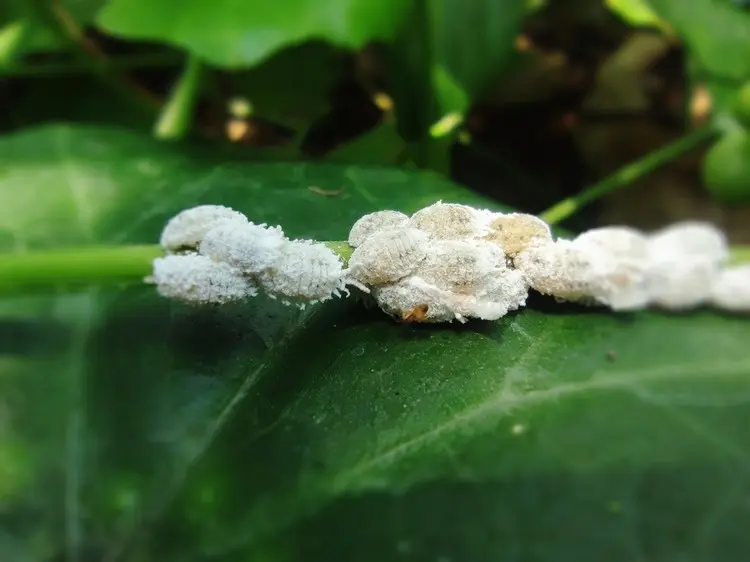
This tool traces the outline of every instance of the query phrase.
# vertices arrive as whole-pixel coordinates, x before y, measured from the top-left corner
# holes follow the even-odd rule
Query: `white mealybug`
[[[307,240],[294,240],[283,245],[278,258],[272,268],[268,269],[259,276],[260,284],[270,297],[281,298],[284,302],[295,301],[301,304],[328,300],[334,295],[339,295],[339,291],[344,290],[342,262],[338,255],[323,244]]]
[[[451,203],[444,203],[440,201],[413,214],[409,221],[408,225],[427,233],[434,238],[440,240],[480,237],[488,233],[486,213],[466,205]]]
[[[715,226],[707,222],[695,221],[681,221],[663,228],[649,235],[649,251],[652,255],[651,259],[658,262],[670,256],[689,256],[706,259],[716,264],[720,264],[726,260],[729,254],[728,242],[723,232]]]
[[[521,271],[509,268],[503,268],[487,280],[486,284],[476,295],[478,300],[475,306],[475,310],[472,316],[486,320],[494,320],[510,312],[525,306],[529,291],[529,287]],[[500,313],[501,309],[505,311]]]
[[[380,232],[370,237],[361,245],[354,250],[349,260],[347,275],[350,283],[366,291],[368,286],[374,286],[394,282],[411,274],[427,254],[429,243],[428,236],[424,233],[413,228],[398,228]]]
[[[246,274],[257,274],[274,265],[280,254],[282,246],[288,242],[281,228],[255,224],[251,222],[241,223],[227,221],[213,228],[206,233],[199,247],[199,252],[217,261],[225,262],[236,267]]]
[[[673,224],[653,233],[649,237],[649,289],[653,304],[669,310],[685,310],[706,304],[711,296],[712,287],[720,271],[721,263],[726,260],[729,252],[726,238],[720,230],[709,223],[694,221],[684,221]]]
[[[588,302],[592,301],[590,273],[592,266],[592,261],[598,258],[598,253],[582,251],[569,240],[559,239],[556,241],[532,245],[517,254],[514,260],[514,264],[517,270],[521,272],[530,287],[543,294],[552,296],[559,300],[567,301]]]
[[[435,291],[425,290],[420,283],[410,276],[395,283],[373,287],[372,294],[381,310],[399,320],[407,322],[433,323],[450,322],[456,319],[456,315],[447,304],[435,298]]]
[[[742,312],[746,313],[750,312],[750,264],[727,266],[716,278],[711,289],[710,303],[717,307],[726,311],[737,312]]]
[[[227,222],[238,224],[247,223],[247,217],[241,213],[225,206],[217,205],[201,205],[180,212],[169,220],[161,233],[160,244],[165,251],[172,253],[187,250],[195,250],[208,231],[221,224]]]
[[[152,275],[146,279],[147,282],[155,284],[160,295],[180,301],[199,304],[216,303],[220,304],[257,295],[257,289],[251,280],[245,277],[235,268],[225,263],[216,262],[205,256],[192,253],[179,255],[170,255],[154,259]]]
[[[455,319],[464,322],[471,318],[495,320],[524,305],[528,294],[528,287],[521,273],[507,267],[504,254],[497,244],[483,240],[445,240],[433,242],[425,258],[410,276],[395,283],[373,288],[373,294],[380,307],[390,314],[406,321],[421,322],[449,322]]]
[[[648,286],[649,253],[647,237],[633,228],[618,226],[610,226],[592,229],[583,233],[574,239],[573,244],[580,250],[591,252],[592,258],[587,261],[590,295],[596,302],[608,306],[614,310],[638,310],[647,307],[651,297]]]
[[[711,296],[712,288],[720,272],[717,266],[704,258],[698,258],[690,256],[682,256],[651,264],[649,272],[649,290],[652,304],[668,310],[683,311],[706,304]]]
[[[366,214],[355,222],[350,231],[348,238],[349,245],[355,248],[359,246],[363,243],[370,237],[375,234],[382,231],[404,226],[409,219],[407,215],[403,213],[391,210],[385,210]]]
[[[474,294],[485,286],[490,277],[506,268],[505,255],[498,245],[482,240],[440,240],[431,243],[425,259],[416,269],[414,274],[430,284],[440,289],[460,294]]]
[[[507,256],[512,259],[519,253],[525,250],[532,245],[538,245],[552,241],[552,234],[549,225],[534,215],[518,213],[493,213],[488,225],[490,232],[484,238],[498,243]]]

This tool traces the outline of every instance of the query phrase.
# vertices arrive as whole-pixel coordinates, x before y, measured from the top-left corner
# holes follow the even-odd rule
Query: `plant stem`
[[[144,283],[145,278],[151,274],[153,260],[165,254],[159,245],[124,245],[122,246],[90,246],[38,251],[23,253],[0,254],[0,295],[15,295],[31,293],[47,293],[63,290],[81,289],[92,286],[112,286]],[[329,241],[323,243],[342,258],[346,264],[353,250],[346,241]]]
[[[195,107],[198,99],[201,80],[203,74],[204,66],[198,57],[191,53],[188,57],[183,71],[163,107],[154,129],[154,137],[163,140],[178,140],[184,138],[190,130]]]
[[[596,184],[586,189],[576,196],[561,201],[540,214],[540,218],[552,226],[568,218],[588,204],[617,189],[630,184],[684,154],[717,134],[717,130],[710,125],[692,132],[669,144],[620,169]]]
[[[13,294],[47,292],[62,289],[66,290],[94,285],[111,285],[141,282],[150,273],[152,260],[163,253],[159,245],[142,245],[144,246],[86,247],[0,255],[0,294]]]

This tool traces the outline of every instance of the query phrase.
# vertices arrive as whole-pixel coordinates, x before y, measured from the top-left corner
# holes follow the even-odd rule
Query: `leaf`
[[[87,553],[114,552],[142,517],[155,517],[178,489],[188,467],[224,424],[264,370],[269,348],[301,327],[307,316],[269,300],[254,299],[246,305],[213,310],[196,310],[169,303],[147,286],[104,292],[93,289],[79,294],[0,300],[0,476],[0,510],[15,525],[9,531],[15,542],[5,545],[0,532],[0,559],[21,559],[11,553],[24,544],[32,561],[63,556],[77,561]],[[290,236],[342,240],[360,214],[386,206],[413,211],[439,198],[481,201],[433,174],[411,174],[391,169],[281,163],[253,164],[232,160],[225,154],[172,148],[122,130],[48,125],[0,139],[0,251],[16,251],[93,243],[154,243],[165,221],[180,209],[202,203],[229,204],[257,220],[283,225]],[[312,188],[342,192],[336,197],[323,197]]]
[[[750,43],[746,40],[750,33],[750,14],[724,0],[694,0],[688,3],[681,0],[649,0],[654,11],[671,25],[682,39],[691,53],[697,60],[704,71],[721,78],[733,80],[741,80],[750,78]]]
[[[330,108],[329,98],[333,86],[341,77],[345,61],[341,52],[324,43],[317,42],[285,48],[258,66],[246,72],[232,77],[238,93],[248,98],[254,114],[280,124],[298,128],[307,128]]]
[[[396,124],[391,120],[386,120],[370,130],[331,151],[325,158],[329,162],[354,164],[395,165],[403,155],[406,149],[404,141],[398,134]]]
[[[49,29],[47,25],[41,20],[32,0],[6,0],[0,8],[0,27],[6,24],[19,21],[26,21],[29,27],[23,41],[23,52],[54,51],[66,46],[65,42],[61,40],[55,32]],[[105,3],[105,0],[60,0],[55,3],[57,10],[62,12],[79,26],[85,26],[92,22],[97,13]]]
[[[237,3],[232,0],[217,0],[208,7],[202,0],[163,0],[159,2],[148,0],[111,0],[98,16],[98,24],[111,34],[132,39],[157,40],[183,47],[216,66],[233,67],[249,67],[259,63],[283,47],[314,39],[326,40],[337,46],[357,48],[372,40],[389,38],[400,22],[407,4],[398,0],[385,0],[377,2],[366,0],[300,0],[272,3],[255,0]]]
[[[257,560],[299,561],[496,560],[741,560],[748,548],[746,525],[750,487],[750,359],[746,351],[750,322],[709,313],[617,315],[535,299],[530,308],[494,323],[428,327],[398,326],[379,312],[348,301],[335,301],[299,315],[261,298],[242,306],[201,312],[166,303],[145,286],[120,291],[1,302],[0,379],[7,428],[28,451],[11,456],[28,470],[2,511],[18,516],[7,548],[43,549],[47,558],[90,559],[190,561]],[[206,202],[231,204],[257,220],[283,224],[290,235],[341,239],[356,216],[376,208],[417,209],[438,198],[488,204],[436,176],[383,168],[277,163],[253,164],[229,161],[225,156],[166,146],[121,131],[51,126],[0,140],[1,240],[36,247],[92,241],[153,242],[167,216],[181,207]],[[346,191],[335,197],[323,197],[308,187]]]
[[[750,360],[744,347],[750,332],[748,322],[699,313],[690,318],[645,314],[629,319],[568,309],[556,312],[551,305],[546,311],[531,310],[494,324],[429,330],[395,327],[379,315],[326,308],[268,367],[243,412],[215,442],[186,483],[185,491],[151,542],[152,559],[184,560],[197,551],[211,560],[248,559],[268,550],[281,560],[505,560],[528,559],[623,560],[642,559],[731,560],[748,545],[742,521],[748,517],[750,453],[746,427],[750,405]]]
[[[606,0],[607,6],[616,14],[630,24],[634,26],[653,27],[662,29],[666,31],[669,28],[665,24],[653,10],[647,0]]]
[[[412,10],[393,48],[392,77],[396,107],[400,119],[409,121],[402,126],[404,137],[410,140],[426,133],[429,127],[442,116],[450,112],[463,113],[502,71],[511,58],[516,37],[520,30],[527,8],[525,0],[510,0],[502,2],[483,0],[467,3],[454,0],[415,0]]]

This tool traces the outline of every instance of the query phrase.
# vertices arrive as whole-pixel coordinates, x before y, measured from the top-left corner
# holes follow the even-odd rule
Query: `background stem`
[[[617,189],[630,184],[650,173],[656,169],[674,160],[717,134],[714,128],[708,126],[692,132],[667,145],[620,169],[596,184],[586,189],[576,196],[565,199],[540,214],[540,218],[552,226],[568,218],[586,205]]]
[[[183,71],[172,91],[169,98],[165,103],[154,129],[154,136],[159,139],[166,140],[179,140],[188,134],[192,124],[195,107],[199,96],[200,85],[204,67],[199,58],[193,54],[189,54]]]

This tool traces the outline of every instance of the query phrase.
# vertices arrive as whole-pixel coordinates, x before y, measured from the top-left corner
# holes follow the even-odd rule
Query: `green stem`
[[[600,182],[586,189],[578,195],[563,200],[540,214],[540,218],[552,226],[568,218],[588,204],[617,189],[630,184],[691,150],[707,140],[715,136],[718,132],[712,127],[708,126],[692,132],[628,165],[615,172]]]
[[[190,129],[195,108],[198,98],[201,80],[203,74],[204,66],[198,57],[193,54],[189,54],[183,71],[164,106],[154,129],[154,137],[163,140],[177,140],[185,137]]]
[[[0,254],[0,295],[16,295],[30,293],[47,293],[63,290],[72,290],[86,288],[92,286],[113,286],[143,283],[145,278],[151,274],[153,260],[165,254],[159,245],[124,245],[122,246],[92,246],[39,251],[23,253]],[[346,241],[329,241],[323,243],[347,262],[353,250]]]
[[[163,253],[159,245],[143,245],[145,246],[85,247],[0,255],[0,294],[14,294],[44,292],[73,289],[94,285],[111,285],[141,282],[150,273],[152,260]]]

